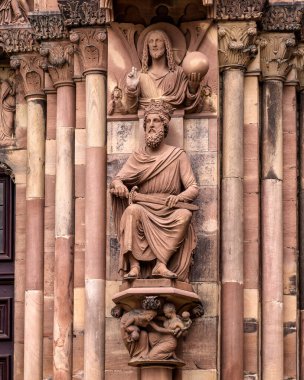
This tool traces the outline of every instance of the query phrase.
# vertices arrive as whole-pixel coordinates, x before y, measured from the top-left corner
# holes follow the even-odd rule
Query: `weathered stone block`
[[[217,281],[218,277],[218,253],[217,255],[218,238],[216,234],[211,236],[198,235],[197,247],[194,252],[193,260],[193,264],[190,271],[190,280],[195,282],[208,281]]]

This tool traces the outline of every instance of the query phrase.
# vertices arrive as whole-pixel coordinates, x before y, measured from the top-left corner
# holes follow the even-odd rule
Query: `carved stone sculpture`
[[[124,343],[127,348],[132,359],[129,364],[138,365],[142,362],[146,364],[150,362],[161,361],[172,362],[180,362],[181,365],[185,364],[178,359],[175,353],[177,345],[178,338],[186,334],[192,323],[189,311],[184,311],[181,316],[177,315],[175,306],[171,303],[165,303],[162,309],[162,313],[158,313],[156,309],[135,309],[125,313],[122,317],[120,323],[121,333]]]
[[[142,33],[141,38],[143,39],[142,60],[142,68],[140,73],[134,66],[127,76],[126,81],[126,102],[130,113],[135,113],[138,108],[145,108],[149,103],[151,99],[162,99],[174,107],[185,107],[186,111],[193,112],[199,107],[200,97],[200,84],[206,71],[206,66],[208,62],[203,65],[199,70],[186,75],[182,67],[177,64],[174,56],[171,42],[168,35],[164,30],[152,29],[146,33]]]
[[[13,24],[11,23],[19,24],[26,23],[27,21],[27,15],[29,11],[29,7],[26,0],[2,0],[0,4],[0,25]]]
[[[164,102],[153,100],[146,109],[144,117],[145,141],[145,146],[132,154],[112,182],[111,187],[114,220],[120,243],[120,257],[119,270],[125,273],[124,279],[147,278],[150,274],[154,277],[177,278],[182,281],[188,281],[188,276],[192,252],[196,245],[196,239],[193,227],[191,223],[192,211],[198,208],[190,203],[198,196],[199,190],[188,157],[182,149],[165,144],[164,140],[168,132],[168,126],[171,116],[172,108]],[[151,274],[151,263],[153,266]]]
[[[11,145],[13,141],[14,122],[14,118],[16,107],[16,101],[15,94],[16,96],[15,84],[12,78],[8,78],[1,81],[0,94],[1,98],[0,109],[0,117],[1,115],[0,124],[0,146]]]
[[[119,87],[115,87],[111,95],[111,99],[108,105],[108,113],[109,115],[118,114],[123,114],[123,115],[128,113],[126,108],[124,104],[123,103],[123,95],[122,91]]]

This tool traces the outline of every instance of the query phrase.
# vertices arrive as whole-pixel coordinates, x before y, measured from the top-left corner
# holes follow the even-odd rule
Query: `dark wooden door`
[[[0,171],[0,380],[13,380],[13,346],[14,294],[14,256],[13,235],[14,195],[14,185],[10,177]]]

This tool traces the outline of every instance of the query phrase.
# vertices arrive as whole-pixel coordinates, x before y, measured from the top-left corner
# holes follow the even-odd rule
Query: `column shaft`
[[[300,319],[300,330],[299,343],[300,353],[299,357],[300,367],[300,380],[304,380],[304,92],[303,89],[300,93],[300,120],[299,124],[300,132],[300,210],[299,231],[300,235],[299,246],[299,297]]]
[[[75,116],[75,90],[73,85],[62,85],[57,88],[57,116],[56,139],[57,143],[56,162],[56,183],[55,206],[55,249],[54,314],[54,380],[70,380],[72,376],[72,340],[73,336],[72,332],[73,310],[73,259],[74,237],[74,150]]]
[[[86,132],[87,136],[86,145],[86,175],[85,208],[86,244],[85,261],[85,292],[86,296],[85,319],[85,356],[84,360],[85,372],[85,379],[103,379],[104,375],[105,317],[105,271],[106,249],[106,79],[104,75],[100,73],[92,73],[88,72],[86,76]]]
[[[247,375],[249,380],[252,375],[259,376],[259,363],[260,349],[259,345],[260,311],[260,208],[259,145],[259,132],[260,126],[259,117],[260,113],[259,98],[259,72],[252,72],[245,75],[244,94],[244,375]]]
[[[284,378],[297,378],[297,276],[297,266],[298,259],[297,255],[298,249],[298,220],[297,216],[298,212],[297,191],[297,117],[296,94],[296,83],[292,82],[287,82],[283,90],[283,179],[283,279],[283,295],[284,347]]]
[[[37,97],[32,96],[27,99],[28,105],[27,151],[27,169],[26,210],[26,263],[25,308],[24,355],[24,379],[29,380],[41,380],[42,376],[43,360],[43,283],[44,241],[44,173],[45,151],[45,119],[44,100],[41,96]]]
[[[141,377],[140,375],[141,380],[156,380],[154,379],[161,380],[172,380],[172,368],[166,367],[142,367],[140,373],[141,371]]]
[[[282,92],[283,86],[282,81],[273,79],[265,82],[263,85],[263,136],[262,191],[262,360],[263,380],[279,379],[283,379],[283,268],[283,218],[282,195],[283,158],[282,141]]]
[[[222,380],[234,379],[239,380],[243,379],[243,263],[243,133],[244,111],[244,72],[240,69],[224,70],[223,128],[223,168],[222,191],[222,303]]]

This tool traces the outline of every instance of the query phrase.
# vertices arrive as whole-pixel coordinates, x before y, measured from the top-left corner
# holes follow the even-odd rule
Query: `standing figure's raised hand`
[[[127,87],[128,89],[133,91],[136,90],[137,87],[139,83],[139,74],[137,68],[133,67],[132,68],[131,72],[127,75],[126,82]]]

